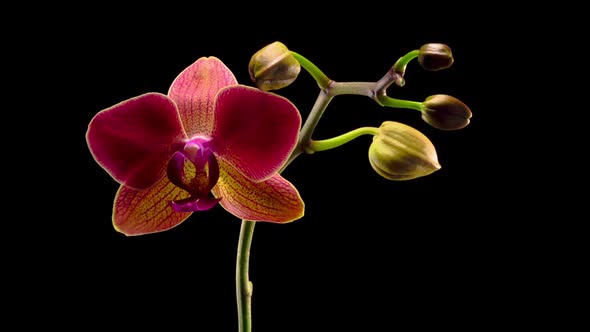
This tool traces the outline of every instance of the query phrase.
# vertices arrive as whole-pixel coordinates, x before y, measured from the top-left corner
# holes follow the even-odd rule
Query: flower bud
[[[427,123],[436,128],[444,130],[454,130],[463,128],[469,124],[472,113],[470,109],[462,102],[456,98],[448,95],[439,94],[428,97],[423,103],[425,108],[422,111],[422,119]]]
[[[374,137],[369,150],[369,160],[371,165],[376,172],[387,179],[392,180],[409,180],[428,175],[441,168],[437,156],[435,148],[430,140],[423,134],[417,130],[407,125],[398,122],[386,121],[378,128],[378,134]]]
[[[282,43],[277,41],[266,46],[253,55],[249,63],[249,73],[252,80],[258,88],[267,91],[280,89],[289,85],[296,79],[300,71],[300,64],[293,56],[286,46]]]
[[[430,43],[422,46],[419,51],[418,61],[423,68],[427,70],[434,71],[440,70],[448,68],[452,65],[454,61],[451,50],[447,45],[439,43]]]

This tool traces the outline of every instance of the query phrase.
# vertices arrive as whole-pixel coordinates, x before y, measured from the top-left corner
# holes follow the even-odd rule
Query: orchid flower
[[[208,210],[218,203],[238,218],[256,221],[290,222],[303,216],[304,204],[296,188],[277,173],[295,148],[301,123],[301,117],[296,107],[286,98],[237,83],[233,73],[216,57],[203,57],[184,70],[173,82],[167,95],[156,93],[147,93],[119,103],[96,114],[89,125],[86,137],[89,148],[94,158],[121,186],[116,194],[112,218],[115,229],[127,235],[138,235],[163,231],[179,225],[194,212]]]

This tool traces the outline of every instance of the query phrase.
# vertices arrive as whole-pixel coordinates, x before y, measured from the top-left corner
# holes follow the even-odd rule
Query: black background
[[[116,103],[149,91],[165,93],[177,74],[201,56],[217,56],[233,71],[240,83],[250,85],[247,68],[251,55],[267,44],[277,40],[311,60],[335,81],[377,81],[400,56],[429,42],[444,42],[452,48],[456,63],[447,71],[425,72],[415,61],[408,65],[405,88],[391,87],[387,92],[391,97],[421,101],[431,94],[446,93],[463,100],[473,111],[472,123],[462,131],[439,131],[423,123],[417,111],[382,108],[366,97],[340,95],[330,104],[313,137],[322,140],[362,126],[378,126],[386,120],[405,122],[426,134],[435,143],[442,169],[430,176],[407,182],[391,182],[376,175],[366,157],[371,138],[365,136],[335,150],[301,156],[282,174],[298,188],[307,208],[303,219],[284,225],[258,223],[253,242],[250,275],[254,284],[253,313],[254,331],[389,330],[397,326],[438,327],[478,327],[499,326],[522,313],[521,303],[532,296],[521,274],[532,250],[521,243],[523,226],[514,223],[511,210],[520,194],[518,187],[505,185],[512,172],[505,162],[507,155],[503,135],[511,130],[496,98],[507,87],[496,84],[504,68],[498,51],[511,49],[508,38],[474,14],[468,16],[436,8],[425,11],[397,8],[351,8],[345,12],[313,13],[313,9],[262,11],[252,8],[235,11],[238,21],[215,11],[149,8],[146,12],[102,8],[94,18],[83,13],[68,17],[65,26],[46,32],[55,47],[43,50],[52,56],[51,74],[60,90],[52,97],[68,101],[53,118],[61,128],[53,133],[67,161],[58,165],[60,183],[51,187],[49,200],[40,234],[48,242],[36,256],[35,275],[42,276],[27,298],[48,315],[45,319],[58,325],[129,327],[135,329],[163,326],[165,331],[237,331],[234,276],[236,246],[241,222],[220,207],[196,214],[169,232],[130,238],[116,232],[111,225],[111,207],[118,186],[91,158],[84,137],[88,122],[97,112]],[[291,99],[306,118],[320,90],[304,70],[296,81],[278,93]]]

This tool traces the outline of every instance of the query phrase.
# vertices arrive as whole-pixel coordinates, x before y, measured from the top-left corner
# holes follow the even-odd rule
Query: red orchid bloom
[[[295,148],[302,119],[295,106],[285,98],[250,87],[238,84],[232,72],[216,57],[200,58],[175,79],[167,95],[156,93],[148,93],[122,102],[98,113],[90,122],[86,137],[89,148],[94,158],[121,186],[116,194],[113,212],[113,222],[115,229],[127,235],[137,235],[163,231],[178,225],[194,212],[210,209],[219,202],[222,207],[239,218],[256,221],[290,222],[303,216],[304,204],[295,187],[277,173]]]

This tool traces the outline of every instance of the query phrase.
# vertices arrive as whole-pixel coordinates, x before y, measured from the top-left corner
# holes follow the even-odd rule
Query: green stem
[[[393,71],[403,76],[405,72],[406,67],[409,62],[419,56],[419,50],[414,50],[409,52],[405,55],[399,58],[396,62],[393,67]]]
[[[424,107],[422,102],[411,101],[407,100],[397,99],[389,97],[386,95],[378,95],[378,102],[383,106],[396,108],[415,109],[413,110],[423,111]]]
[[[291,51],[291,53],[304,69],[309,72],[316,81],[319,86],[322,90],[327,88],[329,85],[331,80],[313,63],[303,56],[295,52]]]
[[[238,314],[239,328],[239,332],[252,332],[251,301],[253,290],[253,286],[249,279],[249,261],[251,244],[253,237],[255,222],[242,219],[242,223],[238,245],[236,269],[236,291]],[[281,169],[279,173],[283,171],[292,161],[304,151],[308,151],[311,136],[317,125],[324,111],[332,98],[322,89],[304,125],[300,132],[298,143],[287,162]]]
[[[243,220],[241,227],[238,245],[236,275],[236,291],[238,311],[239,329],[240,332],[252,332],[251,307],[251,301],[253,289],[253,286],[249,279],[249,262],[250,250],[254,232],[255,222],[246,220]]]
[[[327,150],[335,148],[347,143],[363,135],[377,135],[378,131],[378,128],[372,127],[362,127],[341,135],[325,140],[311,141],[310,148],[315,152]]]

